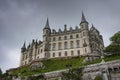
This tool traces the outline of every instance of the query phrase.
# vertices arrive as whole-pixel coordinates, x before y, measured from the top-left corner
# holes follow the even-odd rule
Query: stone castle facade
[[[103,39],[98,30],[92,25],[91,29],[90,27],[89,29],[88,23],[83,13],[82,14],[81,21],[79,27],[77,25],[74,30],[71,26],[69,30],[67,29],[67,25],[64,25],[64,30],[59,29],[58,32],[54,29],[52,31],[49,24],[49,20],[47,19],[45,27],[43,29],[43,41],[38,41],[33,40],[31,44],[29,44],[26,48],[25,42],[21,50],[21,55],[20,66],[23,66],[28,64],[35,60],[47,59],[54,58],[62,58],[80,56],[85,56],[91,54],[95,54],[101,56],[103,52],[102,51],[104,47]]]

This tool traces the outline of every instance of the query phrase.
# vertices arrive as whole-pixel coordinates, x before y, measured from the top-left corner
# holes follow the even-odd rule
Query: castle
[[[100,56],[101,56],[103,52],[102,51],[104,47],[103,39],[98,30],[92,25],[93,26],[89,29],[88,23],[83,13],[82,11],[82,15],[80,25],[75,27],[75,29],[74,30],[71,26],[69,30],[67,29],[67,25],[64,25],[64,30],[59,29],[58,32],[55,29],[51,30],[49,23],[48,17],[47,19],[45,27],[43,29],[43,41],[38,41],[33,40],[31,44],[29,44],[26,48],[25,42],[21,50],[21,55],[20,66],[23,66],[28,64],[35,60],[47,59],[54,58],[64,58],[68,57],[83,56],[90,54],[96,54]]]

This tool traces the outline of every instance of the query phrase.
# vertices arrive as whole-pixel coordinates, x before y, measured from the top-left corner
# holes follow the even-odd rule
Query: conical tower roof
[[[24,43],[22,49],[26,49],[26,46],[24,41]]]
[[[88,23],[86,20],[86,19],[83,12],[82,11],[81,23],[80,24],[84,22]]]
[[[48,17],[46,23],[46,24],[44,28],[45,29],[50,29]]]

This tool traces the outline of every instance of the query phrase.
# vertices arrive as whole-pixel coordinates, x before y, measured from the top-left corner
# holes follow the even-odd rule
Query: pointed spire
[[[22,49],[26,49],[26,46],[24,41],[24,43]]]
[[[46,23],[45,28],[50,29],[48,17],[47,16],[47,20]]]
[[[83,22],[87,22],[88,23],[86,20],[85,16],[84,15],[83,10],[82,12],[81,23],[80,24]]]
[[[25,41],[22,48],[21,47],[21,52],[25,52],[26,50]]]

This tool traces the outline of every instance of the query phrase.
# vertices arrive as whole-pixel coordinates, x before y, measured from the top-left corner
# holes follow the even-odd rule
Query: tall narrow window
[[[80,46],[80,40],[77,40],[76,43],[77,48],[81,47]]]
[[[73,37],[74,36],[70,35],[70,39],[73,39]]]
[[[55,57],[55,53],[53,53],[53,57]]]
[[[71,56],[75,55],[74,54],[73,50],[72,52],[71,50]]]
[[[53,50],[57,49],[56,48],[56,43],[53,43],[52,51]]]
[[[38,50],[38,55],[39,53],[39,48]]]
[[[67,40],[67,36],[64,36],[64,40]]]
[[[65,56],[67,56],[67,51],[65,51]]]
[[[83,36],[85,36],[85,32],[83,32]]]
[[[85,47],[85,52],[87,52],[87,49]]]
[[[61,56],[61,52],[59,52],[59,56]]]
[[[59,43],[58,44],[58,49],[61,50],[62,46],[61,42]]]
[[[80,35],[76,34],[76,38],[79,38],[79,36]]]
[[[57,38],[60,40],[61,40],[61,37]]]
[[[70,48],[74,48],[74,46],[73,41],[70,41]]]
[[[51,44],[49,44],[49,50],[51,50]]]
[[[78,57],[80,54],[80,50],[76,51],[78,52]]]
[[[67,49],[68,43],[66,42],[64,42],[64,49]]]
[[[55,41],[55,37],[53,37],[53,41]]]

